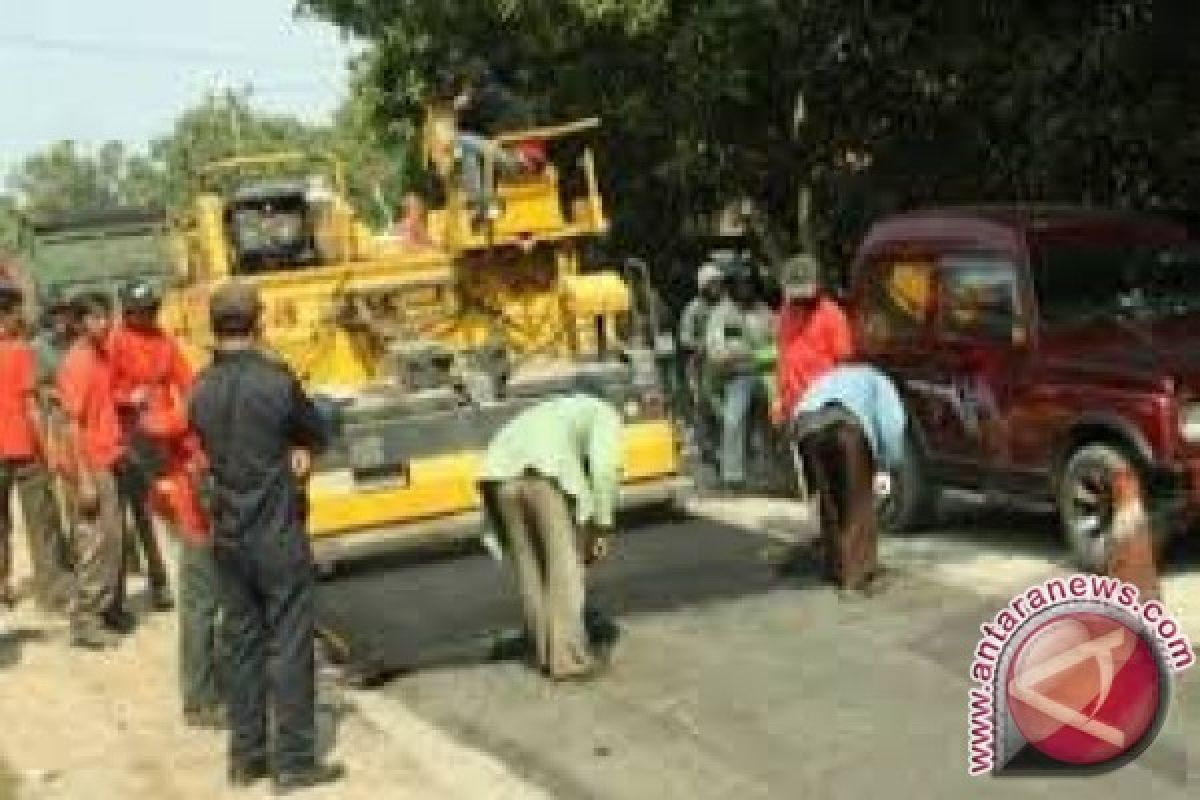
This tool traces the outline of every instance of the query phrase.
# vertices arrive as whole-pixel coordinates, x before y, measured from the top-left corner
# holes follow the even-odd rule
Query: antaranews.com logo
[[[1172,676],[1195,663],[1195,652],[1180,626],[1158,600],[1140,602],[1138,588],[1114,578],[1086,574],[1048,580],[1019,594],[988,623],[981,626],[982,637],[973,655],[969,701],[969,774],[1090,773],[1110,771],[1132,761],[1153,742],[1167,713]]]

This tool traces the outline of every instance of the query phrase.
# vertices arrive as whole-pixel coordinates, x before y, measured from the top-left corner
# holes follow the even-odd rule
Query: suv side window
[[[873,262],[870,267],[869,282],[864,297],[865,302],[861,312],[862,334],[868,350],[901,341],[911,341],[920,337],[926,328],[932,307],[935,266],[933,260],[912,258],[886,258]]]
[[[939,327],[942,334],[954,337],[1011,340],[1013,329],[1020,316],[1017,271],[1011,261],[991,256],[949,256],[942,259],[939,266]]]

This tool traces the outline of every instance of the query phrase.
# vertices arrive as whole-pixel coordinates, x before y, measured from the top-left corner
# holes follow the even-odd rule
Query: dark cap
[[[220,335],[244,335],[252,332],[258,322],[262,308],[258,290],[255,285],[243,281],[233,280],[222,285],[215,290],[210,301],[210,325],[214,333]]]
[[[143,280],[138,280],[124,287],[121,293],[121,302],[123,310],[134,311],[153,311],[158,309],[161,304],[161,296],[157,288],[150,282]]]

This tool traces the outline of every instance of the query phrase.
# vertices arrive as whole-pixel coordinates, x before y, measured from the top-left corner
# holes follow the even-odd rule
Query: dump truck
[[[188,208],[176,215],[178,281],[164,302],[163,321],[201,365],[212,347],[206,308],[213,289],[234,276],[258,284],[262,297],[264,342],[287,360],[310,392],[322,400],[335,432],[334,445],[317,460],[309,486],[311,531],[318,562],[328,569],[345,560],[413,543],[474,533],[482,520],[476,481],[486,443],[507,420],[542,399],[567,390],[581,374],[598,381],[625,418],[622,501],[625,506],[674,503],[689,490],[655,358],[665,344],[648,333],[658,326],[644,323],[650,292],[646,267],[637,261],[610,266],[588,263],[584,251],[609,230],[592,150],[585,137],[599,122],[589,121],[525,132],[510,141],[535,142],[550,156],[539,168],[496,179],[504,213],[481,228],[473,218],[451,169],[439,163],[446,202],[428,214],[432,245],[416,247],[367,228],[348,198],[342,166],[334,159],[307,153],[279,153],[235,158],[212,164],[197,177],[202,185]]]
[[[23,218],[22,256],[36,289],[33,306],[52,295],[71,296],[87,291],[102,291],[115,299],[123,285],[135,280],[148,280],[165,289],[176,281],[173,227],[165,209],[145,207],[127,207]]]

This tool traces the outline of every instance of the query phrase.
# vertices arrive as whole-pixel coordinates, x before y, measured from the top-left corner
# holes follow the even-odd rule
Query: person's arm
[[[60,368],[58,378],[58,388],[60,403],[67,420],[68,456],[74,467],[74,477],[77,483],[79,505],[84,513],[93,513],[98,499],[96,483],[85,454],[83,415],[88,393],[88,373],[73,351],[67,354]]]
[[[32,347],[27,347],[22,350],[22,356],[16,361],[15,368],[9,378],[13,382],[15,391],[24,398],[23,407],[27,422],[33,435],[35,449],[45,461],[49,459],[49,441],[38,396],[38,369],[37,358]]]
[[[679,341],[682,348],[693,352],[699,349],[702,343],[700,339],[703,334],[698,335],[697,331],[698,319],[701,310],[697,301],[693,300],[685,308],[680,318],[679,325]]]
[[[607,403],[598,408],[593,418],[588,441],[588,467],[595,507],[594,525],[606,533],[613,528],[621,476],[622,444],[622,423],[620,415]]]
[[[328,444],[328,435],[325,423],[313,401],[306,393],[298,380],[292,375],[290,386],[291,399],[288,423],[288,433],[291,444],[296,447],[315,452],[322,452]]]
[[[854,359],[856,352],[852,329],[849,318],[844,309],[839,305],[831,301],[832,311],[829,318],[828,343],[830,353],[835,363],[841,363]]]
[[[108,345],[112,368],[111,384],[115,403],[121,409],[133,409],[142,405],[146,398],[145,388],[137,384],[128,373],[127,368],[130,362],[126,348],[126,340],[119,327],[110,334]]]
[[[175,340],[170,339],[170,363],[167,378],[170,384],[180,391],[182,397],[189,397],[195,382],[195,374],[190,363],[184,354],[181,348]]]

